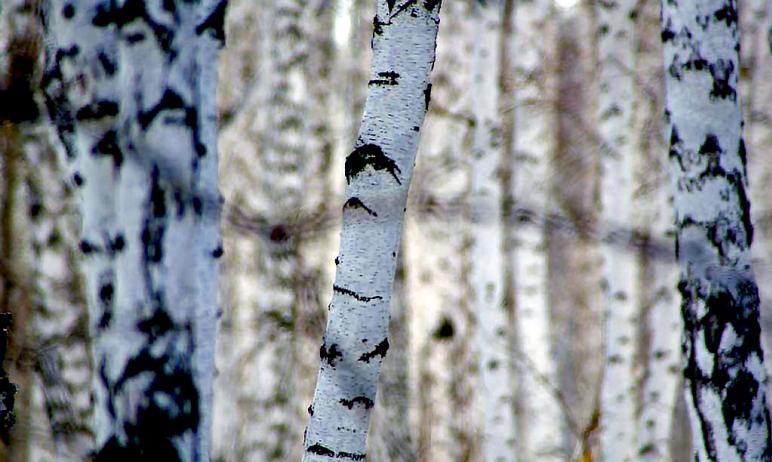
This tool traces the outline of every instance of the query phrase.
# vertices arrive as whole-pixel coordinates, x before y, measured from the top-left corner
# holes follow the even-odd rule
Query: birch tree
[[[746,151],[742,136],[742,121],[737,90],[739,71],[739,37],[736,2],[729,0],[662,2],[661,35],[664,45],[664,64],[666,76],[666,109],[670,146],[669,154],[676,220],[676,253],[681,271],[679,290],[681,294],[684,331],[682,342],[686,399],[689,407],[696,461],[766,461],[772,457],[772,441],[764,385],[766,378],[760,339],[758,291],[750,261],[750,250],[753,234],[747,188]]]
[[[305,461],[320,461],[340,459],[360,460],[365,458],[366,435],[380,367],[389,345],[387,336],[389,305],[396,266],[403,216],[421,128],[431,94],[429,74],[434,61],[434,51],[439,22],[440,1],[410,2],[379,1],[374,21],[372,62],[368,98],[355,148],[346,160],[345,170],[347,186],[342,225],[340,251],[336,259],[337,269],[327,326],[320,352],[321,363],[314,400],[309,409],[310,418],[305,435]]]
[[[222,41],[223,3],[126,2],[50,2],[47,21],[54,48],[48,51],[47,80],[51,115],[74,163],[73,183],[81,189],[82,240],[79,247],[86,257],[87,288],[96,372],[96,460],[135,458],[162,458],[170,460],[198,460],[208,458],[214,330],[216,273],[215,261],[221,254],[217,221],[219,204],[214,147],[215,131],[206,124],[213,124],[216,74],[201,68],[213,53],[211,40]]]
[[[521,384],[519,408],[522,414],[520,418],[520,452],[525,460],[562,461],[563,429],[564,418],[556,401],[553,390],[557,387],[557,365],[554,354],[549,287],[548,247],[545,218],[551,208],[549,171],[555,145],[551,132],[556,122],[551,109],[555,83],[551,69],[557,57],[550,51],[551,47],[536,39],[543,36],[549,42],[557,39],[552,23],[553,8],[549,2],[519,2],[515,7],[515,31],[513,61],[516,79],[514,99],[513,192],[517,209],[524,208],[537,212],[532,223],[522,221],[513,229],[514,291],[518,340],[515,359]]]
[[[511,317],[504,304],[503,225],[501,219],[502,191],[499,173],[503,157],[502,129],[499,106],[500,96],[499,82],[501,63],[500,42],[502,34],[503,1],[488,2],[475,2],[472,12],[473,32],[472,92],[475,96],[472,103],[472,114],[475,121],[471,153],[470,172],[469,215],[472,221],[470,225],[470,280],[474,295],[474,311],[477,315],[475,327],[479,361],[482,419],[482,459],[489,461],[514,461],[516,440],[510,354],[512,335]]]
[[[633,220],[632,194],[634,157],[636,153],[632,140],[631,132],[635,107],[633,106],[635,82],[631,70],[635,68],[633,46],[637,1],[633,0],[597,2],[598,64],[598,132],[603,144],[601,167],[601,219],[603,223],[632,224]],[[601,452],[603,461],[632,462],[635,443],[634,427],[629,424],[635,420],[634,359],[637,320],[636,301],[637,264],[635,256],[626,249],[619,249],[618,244],[607,242],[602,246],[605,299],[605,324],[604,328],[605,366],[601,392]]]

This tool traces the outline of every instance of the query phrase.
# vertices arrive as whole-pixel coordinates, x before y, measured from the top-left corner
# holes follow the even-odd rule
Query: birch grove
[[[0,330],[0,460],[19,462],[111,460],[283,461],[287,460],[456,461],[766,461],[770,456],[769,401],[772,339],[770,169],[772,63],[768,1],[480,0],[445,2],[421,0],[151,0],[7,0],[0,3]]]

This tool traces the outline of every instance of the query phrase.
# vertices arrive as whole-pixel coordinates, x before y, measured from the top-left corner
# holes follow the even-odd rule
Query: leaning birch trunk
[[[104,323],[108,323],[114,308],[115,277],[114,268],[114,246],[120,241],[115,231],[114,204],[114,173],[122,161],[122,154],[116,143],[115,117],[118,108],[117,81],[117,50],[116,39],[112,30],[94,22],[100,10],[106,8],[109,2],[94,0],[74,4],[58,0],[50,0],[45,20],[50,47],[46,51],[46,70],[43,83],[46,93],[49,113],[66,153],[71,184],[77,188],[80,201],[80,250],[84,255],[83,268],[85,275],[89,325],[92,336],[92,359],[105,357],[109,348],[99,336]],[[107,440],[111,434],[108,386],[96,370],[92,377],[94,404],[94,433],[98,445]]]
[[[599,84],[598,107],[598,131],[604,146],[601,163],[601,221],[606,226],[632,224],[633,162],[636,154],[630,133],[635,108],[633,102],[635,83],[634,77],[633,44],[637,0],[622,0],[617,2],[599,2],[597,7],[599,44],[598,59]],[[629,239],[622,242],[604,242],[602,247],[605,297],[605,314],[604,331],[605,365],[601,393],[601,455],[604,462],[631,462],[634,458],[635,436],[635,404],[634,357],[637,322],[636,311],[637,259],[627,246]]]
[[[702,462],[768,461],[772,456],[769,412],[766,406],[764,384],[766,380],[760,338],[758,290],[751,265],[750,250],[753,233],[747,189],[746,153],[742,137],[742,120],[737,93],[739,36],[736,3],[730,0],[697,1],[662,2],[662,33],[666,79],[666,115],[669,127],[670,159],[676,216],[676,252],[681,270],[679,289],[682,295],[684,375],[696,460]]]
[[[394,3],[381,0],[378,4],[374,23],[373,56],[368,97],[355,149],[346,159],[345,172],[348,185],[343,212],[340,251],[336,259],[337,269],[327,326],[320,352],[321,363],[314,400],[309,409],[310,418],[306,432],[304,461],[364,460],[369,417],[374,401],[380,365],[388,349],[387,333],[390,301],[405,205],[422,123],[428,106],[431,88],[429,74],[434,61],[434,51],[439,22],[440,1]]]
[[[501,217],[502,193],[499,172],[503,158],[502,134],[499,101],[500,42],[502,31],[503,1],[496,0],[491,2],[475,2],[472,13],[474,39],[473,43],[472,114],[475,121],[470,166],[469,215],[471,219],[470,230],[470,275],[477,317],[475,325],[480,378],[480,406],[482,410],[482,438],[481,459],[488,461],[514,461],[516,455],[515,444],[516,440],[510,354],[512,331],[509,314],[504,304],[503,226]]]
[[[549,52],[551,47],[546,44],[559,39],[554,32],[554,8],[543,2],[520,3],[515,6],[515,33],[513,62],[517,78],[514,90],[513,193],[517,210],[531,210],[527,220],[516,222],[513,230],[514,304],[516,311],[518,345],[514,353],[516,368],[520,382],[520,452],[524,460],[563,461],[563,434],[566,416],[562,414],[555,395],[558,385],[557,366],[552,337],[553,322],[551,316],[549,289],[548,247],[545,217],[550,209],[550,193],[549,168],[555,145],[553,141],[557,125],[551,109],[555,85],[553,67],[557,56]]]

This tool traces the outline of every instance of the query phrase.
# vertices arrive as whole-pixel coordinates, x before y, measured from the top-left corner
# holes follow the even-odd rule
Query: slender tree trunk
[[[602,222],[607,226],[633,223],[632,194],[635,151],[631,134],[634,112],[634,52],[633,45],[637,0],[622,0],[611,2],[599,2],[597,7],[599,55],[598,131],[604,146],[601,168],[601,188]],[[604,262],[605,300],[605,368],[601,394],[601,454],[604,461],[631,462],[634,458],[635,436],[634,426],[630,423],[635,421],[635,399],[634,358],[637,320],[637,259],[627,246],[630,240],[624,238],[616,242],[605,242],[602,248]]]
[[[553,141],[556,122],[553,117],[552,104],[555,82],[552,78],[556,57],[550,52],[547,43],[558,39],[552,26],[554,10],[549,3],[519,3],[515,7],[515,51],[514,64],[516,74],[514,120],[514,191],[516,214],[521,210],[532,210],[534,214],[516,222],[513,232],[515,272],[514,276],[516,317],[518,330],[518,345],[515,356],[521,383],[520,450],[524,460],[562,460],[564,418],[554,396],[558,387],[557,366],[554,354],[550,300],[548,293],[548,247],[545,218],[552,207],[550,197],[549,165],[555,146]]]
[[[433,62],[439,19],[440,2],[398,3],[379,1],[374,24],[372,71],[362,124],[354,151],[347,157],[345,171],[348,185],[344,207],[340,251],[336,259],[337,270],[327,326],[320,352],[321,364],[314,400],[309,409],[310,420],[305,435],[305,461],[318,461],[347,459],[364,460],[367,430],[380,366],[388,348],[388,308],[391,295],[408,187],[410,183],[421,126],[428,106],[431,90],[429,75]]]
[[[489,461],[511,461],[516,456],[511,366],[509,352],[512,339],[511,319],[504,304],[503,228],[501,218],[502,195],[499,169],[503,160],[503,148],[499,100],[500,39],[502,32],[503,0],[490,2],[475,2],[472,13],[473,33],[472,92],[475,96],[472,103],[472,112],[475,122],[471,154],[469,207],[471,248],[470,255],[471,284],[474,292],[474,311],[477,315],[475,328],[479,359],[480,382],[479,386],[482,411],[482,459]]]
[[[742,137],[742,120],[737,93],[739,37],[736,2],[730,0],[662,2],[662,33],[667,88],[666,115],[669,129],[670,159],[676,216],[676,252],[681,270],[679,289],[682,296],[684,372],[687,402],[690,410],[695,456],[697,461],[768,461],[772,456],[772,442],[764,386],[766,378],[760,341],[758,290],[750,263],[750,247],[753,235],[747,189],[746,153]]]
[[[633,133],[636,145],[640,151],[636,164],[637,181],[635,195],[640,216],[635,228],[638,237],[641,271],[639,275],[641,315],[639,334],[639,357],[641,364],[639,393],[636,452],[639,461],[668,462],[674,460],[669,444],[675,417],[675,409],[681,381],[679,340],[682,329],[677,308],[676,287],[678,268],[670,249],[664,245],[674,233],[671,197],[668,180],[667,161],[660,155],[664,144],[664,122],[661,116],[664,88],[661,61],[661,42],[658,36],[658,4],[645,3],[638,10],[638,26],[636,39],[637,59],[635,77],[637,82],[636,101],[639,106]]]

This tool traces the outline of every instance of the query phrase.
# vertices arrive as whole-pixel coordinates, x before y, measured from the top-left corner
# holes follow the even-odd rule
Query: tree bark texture
[[[314,400],[309,409],[310,420],[306,430],[304,461],[361,460],[365,458],[366,435],[380,367],[389,345],[387,336],[389,305],[396,266],[403,216],[421,128],[431,94],[429,75],[434,62],[434,51],[439,23],[440,1],[414,2],[379,1],[374,22],[372,62],[368,97],[355,149],[346,159],[345,170],[347,185],[337,269],[327,326],[320,352],[321,363]]]
[[[48,53],[46,82],[50,112],[73,163],[72,183],[81,190],[82,239],[79,247],[86,259],[87,291],[94,345],[97,460],[122,460],[130,458],[162,458],[166,460],[208,460],[216,301],[216,260],[221,254],[218,226],[219,200],[213,130],[215,74],[205,69],[223,37],[224,2],[188,3],[126,1],[50,2],[47,19],[52,46]]]
[[[668,122],[670,146],[669,154],[676,218],[676,252],[681,271],[680,286],[684,327],[682,343],[686,397],[690,411],[695,457],[699,461],[766,461],[772,457],[772,442],[764,386],[766,378],[760,341],[758,290],[751,267],[750,248],[753,236],[747,187],[746,152],[742,136],[742,118],[738,99],[739,39],[736,1],[714,0],[701,2],[664,0],[662,4],[661,36],[664,44],[664,62],[666,77],[666,117]]]
[[[633,76],[634,62],[635,10],[638,3],[634,0],[623,0],[597,3],[598,63],[598,132],[603,144],[601,166],[601,219],[606,226],[618,223],[633,223],[633,192],[635,147],[629,133],[633,125],[636,108],[634,104],[635,81]],[[604,329],[605,367],[601,393],[601,454],[604,461],[630,462],[634,459],[635,431],[630,423],[635,421],[635,353],[637,317],[637,263],[634,253],[614,242],[606,242],[602,245],[605,297],[605,325]],[[631,239],[624,239],[626,245]]]

